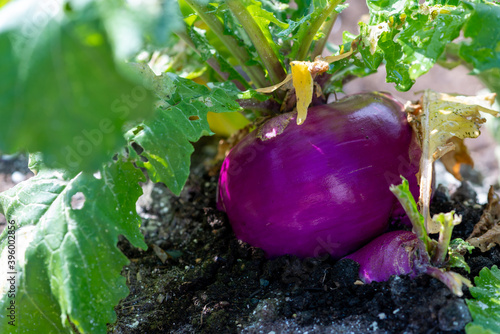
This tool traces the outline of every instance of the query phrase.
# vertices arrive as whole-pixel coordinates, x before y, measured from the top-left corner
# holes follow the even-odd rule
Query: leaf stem
[[[212,57],[205,61],[223,80],[227,81],[229,77],[228,73],[222,71],[215,57]],[[200,55],[200,51],[198,50],[193,42],[186,32],[182,31],[177,31],[176,34],[182,40],[197,53]],[[246,80],[232,80],[238,88],[243,91],[250,88],[250,86]]]
[[[298,34],[299,36],[303,35],[304,36],[300,43],[298,51],[296,55],[296,60],[305,60],[310,48],[316,34],[321,28],[323,24],[327,19],[335,10],[336,6],[343,0],[329,0],[326,7],[322,10],[315,10],[309,23],[309,25],[302,25],[300,29]]]
[[[273,49],[266,38],[263,32],[243,3],[239,0],[227,0],[226,3],[231,11],[233,13],[248,35],[256,49],[264,65],[268,72],[270,80],[274,84],[281,82],[286,76],[284,69]]]
[[[462,288],[464,284],[470,288],[472,285],[468,279],[457,273],[449,271],[447,272],[431,266],[426,269],[426,273],[431,276],[439,280],[447,286],[455,295],[460,297],[463,295]]]
[[[430,233],[436,233],[439,231],[439,227],[434,223],[430,215],[430,201],[432,189],[433,171],[433,162],[429,151],[431,150],[430,145],[430,140],[423,140],[422,145],[422,153],[420,163],[420,182],[419,205],[423,217],[426,230]],[[422,105],[424,111],[430,110],[430,103],[429,92],[427,89],[424,94]],[[423,129],[430,129],[430,117],[423,117],[422,124]]]
[[[424,243],[426,250],[429,255],[432,254],[435,246],[433,240],[430,239],[427,232],[424,221],[424,217],[420,214],[416,203],[409,188],[409,184],[406,178],[401,176],[402,180],[401,184],[397,186],[393,185],[390,186],[390,190],[398,199],[401,205],[405,211],[412,224],[413,230],[419,239]]]
[[[222,23],[216,15],[209,12],[207,8],[197,0],[185,0],[188,4],[208,26],[221,41],[227,49],[231,51],[233,55],[238,61],[246,73],[257,87],[264,87],[268,85],[264,71],[257,66],[249,66],[245,64],[251,59],[246,49],[239,45],[237,41],[231,36],[224,34],[224,28]]]
[[[437,215],[434,215],[433,220],[440,224],[440,230],[438,242],[432,260],[433,264],[438,267],[444,264],[447,255],[453,229],[453,227],[461,222],[461,216],[455,215],[454,210],[445,214],[441,213]]]
[[[321,55],[324,49],[329,36],[338,16],[338,12],[337,14],[336,12],[331,15],[329,20],[325,21],[322,25],[320,29],[323,34],[323,38],[322,36],[316,43],[315,46],[311,55],[311,59],[315,59],[316,57]]]

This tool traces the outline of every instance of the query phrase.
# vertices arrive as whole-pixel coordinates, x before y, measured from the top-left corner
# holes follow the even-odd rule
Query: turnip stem
[[[393,193],[398,199],[406,213],[412,224],[414,232],[420,240],[424,243],[426,250],[429,255],[433,253],[434,246],[433,242],[428,235],[424,222],[424,217],[419,213],[417,205],[409,189],[409,184],[407,180],[402,176],[402,184],[398,186],[391,185],[390,189]]]
[[[298,48],[295,59],[298,60],[305,60],[308,54],[313,41],[316,34],[321,28],[323,24],[334,11],[337,6],[342,0],[329,0],[326,6],[323,10],[319,11],[315,10],[309,23],[301,26],[298,33],[299,36],[303,35],[304,36]]]
[[[462,288],[464,284],[470,288],[472,285],[468,279],[457,273],[449,271],[444,271],[439,269],[435,267],[429,266],[426,271],[427,274],[439,280],[443,283],[456,295],[460,297],[463,295]]]
[[[433,216],[433,221],[440,224],[439,239],[434,253],[432,257],[432,261],[434,265],[439,267],[444,264],[447,255],[453,229],[453,225],[458,225],[461,221],[461,216],[455,215],[455,211],[452,211],[446,214],[442,213]]]
[[[272,84],[276,84],[282,81],[286,76],[283,66],[280,62],[275,52],[259,26],[245,6],[240,0],[227,0],[226,3],[231,11],[233,13],[248,35],[256,49],[264,65],[268,72]]]
[[[229,74],[222,71],[219,64],[215,58],[216,57],[210,57],[206,62],[224,81],[229,79]],[[196,47],[191,38],[187,35],[185,31],[176,31],[176,35],[181,39],[197,53],[200,54],[200,51]],[[241,80],[233,80],[236,86],[242,91],[251,88],[247,81]]]
[[[330,19],[324,22],[321,27],[320,29],[323,34],[323,37],[319,39],[316,43],[312,53],[311,55],[311,59],[313,59],[321,55],[324,49],[329,36],[333,27],[338,16],[338,13],[333,13],[330,17]]]
[[[233,55],[238,61],[244,70],[249,76],[256,87],[264,87],[269,85],[265,77],[265,74],[263,70],[257,66],[249,66],[245,64],[251,59],[248,53],[243,47],[242,48],[232,36],[226,35],[224,33],[224,28],[222,23],[217,16],[209,12],[207,8],[197,0],[185,0],[199,16],[208,26],[221,41],[227,49],[231,51]]]
[[[422,143],[422,153],[420,163],[421,168],[420,185],[419,206],[425,223],[425,227],[428,233],[437,233],[439,230],[438,226],[432,221],[430,214],[430,202],[432,190],[433,170],[433,164],[434,160],[432,159],[431,144],[429,140],[424,140]],[[424,95],[422,106],[424,111],[430,110],[430,102],[428,96],[428,91],[426,91]],[[430,129],[430,117],[426,113],[422,118],[422,125],[424,129]]]

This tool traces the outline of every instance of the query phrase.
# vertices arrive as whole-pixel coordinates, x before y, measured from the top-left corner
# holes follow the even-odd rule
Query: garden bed
[[[146,195],[140,202],[144,223],[142,227],[149,249],[145,252],[132,248],[127,241],[120,242],[120,247],[132,261],[122,272],[131,290],[130,295],[117,306],[118,322],[108,328],[110,333],[340,333],[464,333],[464,327],[471,319],[464,299],[471,297],[467,290],[460,299],[439,281],[424,274],[411,281],[408,276],[393,277],[387,282],[363,284],[357,278],[357,264],[349,260],[335,261],[329,257],[301,259],[289,255],[267,260],[262,251],[239,241],[235,238],[225,215],[215,209],[217,175],[211,175],[199,159],[191,176],[180,197],[175,196],[162,184],[146,185]],[[483,206],[476,203],[476,195],[468,182],[450,196],[441,188],[434,194],[432,212],[447,212],[453,209],[464,218],[455,229],[453,237],[467,238],[481,215]],[[500,263],[500,253],[496,247],[485,254],[476,249],[465,257],[472,272],[458,271],[471,280],[484,268]],[[213,150],[213,146],[205,146],[205,151]]]

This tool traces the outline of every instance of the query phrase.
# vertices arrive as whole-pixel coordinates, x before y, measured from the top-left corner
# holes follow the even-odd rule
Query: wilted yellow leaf
[[[307,111],[312,99],[314,86],[313,83],[312,75],[309,69],[308,62],[296,61],[290,62],[293,81],[293,85],[295,89],[297,100],[297,123],[298,125],[302,124],[307,116]]]
[[[423,97],[422,108],[416,119],[413,125],[417,132],[421,141],[422,153],[420,164],[420,197],[419,202],[428,232],[435,233],[439,231],[439,226],[433,225],[429,213],[433,168],[433,162],[454,149],[455,145],[451,139],[455,137],[460,139],[469,138],[475,138],[480,135],[479,126],[486,121],[480,115],[479,111],[486,112],[499,117],[499,113],[486,107],[494,102],[495,94],[490,94],[482,96],[466,96],[452,95],[426,90]]]

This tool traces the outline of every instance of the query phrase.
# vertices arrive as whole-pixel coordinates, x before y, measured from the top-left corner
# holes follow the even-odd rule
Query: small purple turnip
[[[361,280],[365,283],[370,283],[374,281],[380,282],[388,280],[393,275],[404,275],[409,274],[412,279],[419,274],[424,273],[430,265],[430,260],[425,248],[424,243],[418,239],[417,235],[409,231],[393,231],[384,234],[378,237],[360,249],[345,257],[360,263],[359,275]]]
[[[385,281],[394,275],[409,275],[412,279],[421,274],[427,274],[439,280],[449,288],[452,292],[458,296],[463,296],[463,285],[470,287],[471,283],[468,279],[455,272],[436,267],[430,257],[423,242],[419,239],[415,233],[408,231],[393,231],[384,234],[378,237],[357,251],[345,257],[355,261],[359,264],[359,277],[364,283],[379,282]]]

